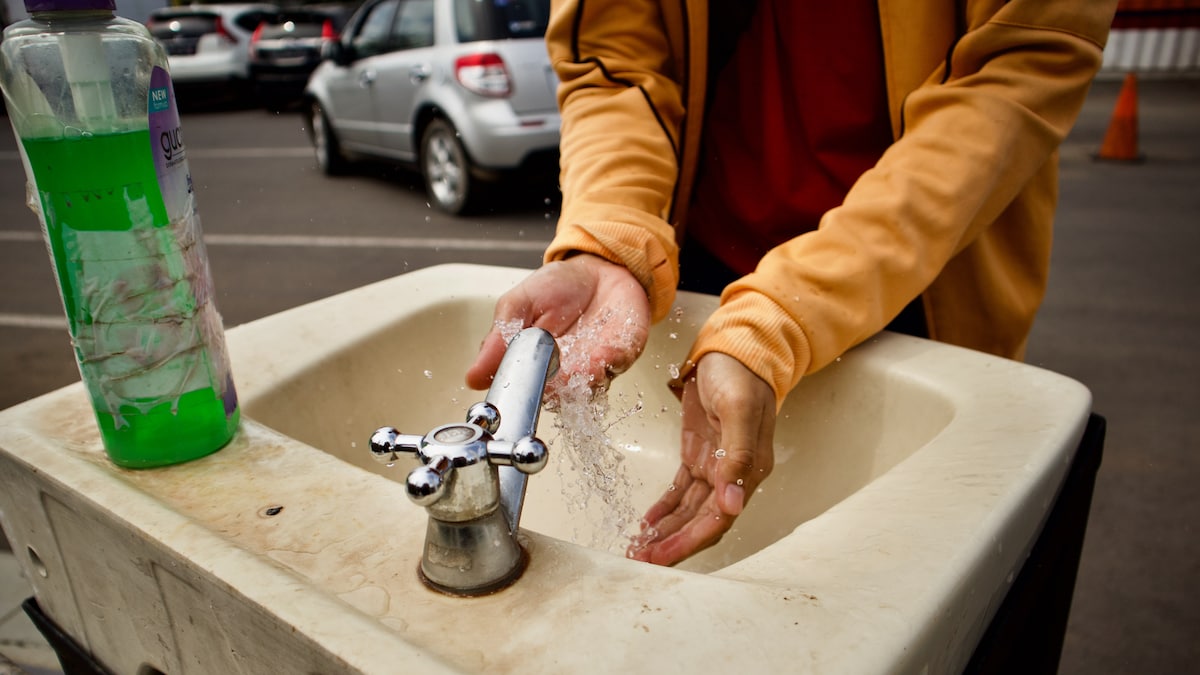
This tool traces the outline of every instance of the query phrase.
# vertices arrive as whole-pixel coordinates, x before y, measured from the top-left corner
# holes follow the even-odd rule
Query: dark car
[[[322,48],[328,42],[336,40],[355,7],[338,5],[318,5],[284,10],[264,18],[251,36],[249,56],[249,72],[261,102],[271,110],[279,110],[300,98],[309,76],[321,61]]]

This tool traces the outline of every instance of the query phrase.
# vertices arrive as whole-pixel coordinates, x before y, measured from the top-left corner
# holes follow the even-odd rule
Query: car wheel
[[[421,149],[421,168],[430,202],[440,210],[453,215],[462,214],[470,210],[478,196],[479,186],[471,174],[471,163],[454,127],[445,119],[433,119],[422,134]]]
[[[327,175],[333,176],[345,174],[350,165],[342,153],[335,134],[319,103],[315,101],[311,103],[309,124],[310,134],[314,147],[318,166]]]

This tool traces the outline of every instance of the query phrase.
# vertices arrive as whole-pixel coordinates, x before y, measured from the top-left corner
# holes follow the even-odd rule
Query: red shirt
[[[703,156],[688,218],[687,234],[739,274],[748,274],[767,251],[784,241],[816,228],[823,213],[841,203],[850,187],[864,171],[872,167],[892,141],[876,0],[840,0],[832,3],[803,0],[761,0],[755,15],[739,42],[731,61],[717,78],[704,133]]]

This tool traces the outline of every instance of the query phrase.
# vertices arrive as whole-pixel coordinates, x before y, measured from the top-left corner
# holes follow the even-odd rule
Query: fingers
[[[776,403],[773,390],[738,361],[722,354],[714,353],[705,356],[698,365],[695,378],[686,382],[682,398],[684,431],[681,437],[682,466],[674,486],[686,478],[689,482],[683,496],[675,496],[670,490],[647,512],[645,532],[627,552],[633,558],[659,564],[673,564],[717,542],[731,527],[758,486],[773,470],[773,442]]]
[[[515,327],[539,326],[555,336],[561,351],[560,378],[564,383],[570,375],[581,374],[598,386],[629,367],[642,352],[649,332],[649,299],[629,270],[594,256],[580,255],[565,261],[550,263],[537,270],[500,298],[496,305],[493,324],[466,376],[467,385],[475,389],[487,389],[504,353],[505,345],[501,334]]]
[[[706,502],[710,501],[712,492],[711,487],[706,481],[698,480],[689,482],[686,487],[679,488],[675,491],[681,495],[672,508],[666,510],[667,504],[663,503],[663,511],[656,519],[649,511],[645,520],[649,528],[654,530],[654,540],[663,540],[674,535],[685,527],[701,512]]]
[[[476,390],[487,390],[491,385],[492,380],[506,349],[506,345],[498,327],[495,324],[486,336],[474,361],[467,371],[465,376],[467,386]]]
[[[643,561],[661,565],[673,565],[701,550],[716,544],[733,525],[734,517],[721,512],[710,492],[710,498],[703,501],[693,517],[687,520],[677,532],[645,547],[635,558]]]

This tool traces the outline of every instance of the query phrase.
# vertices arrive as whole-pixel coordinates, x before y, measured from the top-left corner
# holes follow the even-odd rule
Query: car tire
[[[468,213],[478,200],[481,187],[473,175],[471,161],[453,125],[445,119],[437,118],[429,123],[422,135],[420,149],[420,167],[431,205],[446,213],[457,215]]]
[[[309,113],[309,121],[310,137],[313,143],[318,167],[327,175],[334,176],[346,174],[350,164],[342,153],[335,133],[327,117],[324,113],[320,103],[313,101],[310,106]]]

